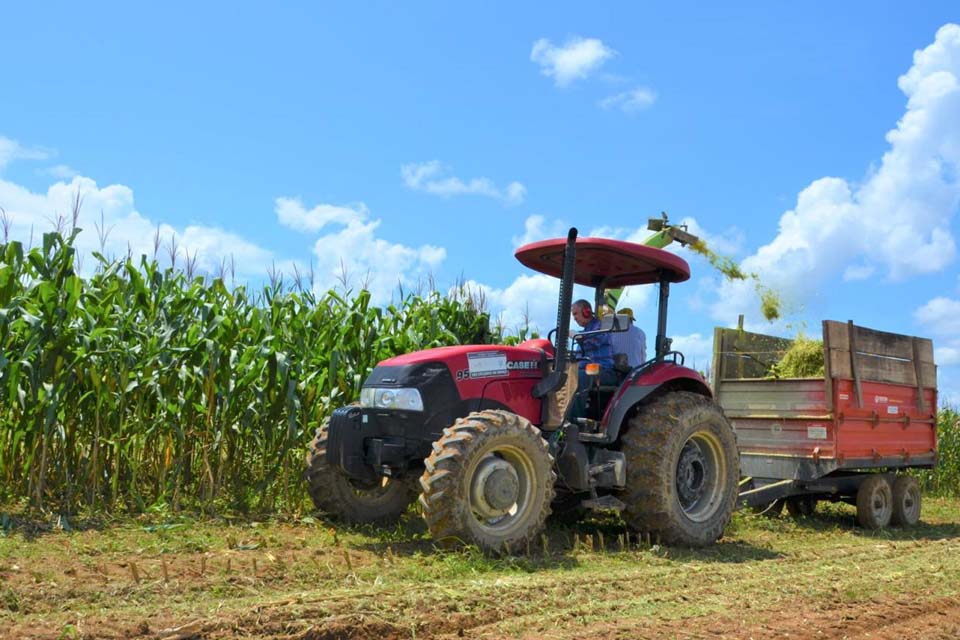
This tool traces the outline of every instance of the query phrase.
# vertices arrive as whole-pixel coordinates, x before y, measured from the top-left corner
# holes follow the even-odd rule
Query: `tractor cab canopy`
[[[576,239],[576,259],[573,281],[578,284],[606,289],[615,289],[633,285],[657,283],[663,279],[667,282],[683,282],[690,278],[690,268],[685,260],[674,254],[658,248],[612,239],[586,237]],[[515,255],[522,264],[536,271],[558,278],[562,277],[566,238],[556,238],[531,243],[518,248]]]

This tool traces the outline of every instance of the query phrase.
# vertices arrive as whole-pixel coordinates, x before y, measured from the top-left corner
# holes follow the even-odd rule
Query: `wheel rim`
[[[495,446],[480,456],[468,475],[469,480],[468,491],[471,514],[474,524],[485,533],[506,537],[516,528],[522,527],[531,509],[535,483],[535,469],[533,461],[525,451],[513,446]]]
[[[886,491],[884,491],[882,486],[878,485],[870,497],[870,507],[875,520],[878,522],[887,522],[890,518],[892,511],[892,504]]]
[[[907,522],[914,522],[919,520],[920,504],[920,493],[917,487],[911,486],[908,490],[904,492],[901,501],[901,510]]]
[[[675,475],[675,482],[678,502],[686,517],[695,522],[705,521],[714,515],[721,505],[723,492],[723,484],[726,477],[726,463],[719,440],[712,432],[700,431],[693,434],[685,443],[678,458]]]

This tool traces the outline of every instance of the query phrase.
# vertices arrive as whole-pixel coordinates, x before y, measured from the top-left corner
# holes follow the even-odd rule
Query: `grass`
[[[797,520],[737,514],[722,542],[701,551],[666,547],[631,536],[628,542],[618,518],[594,518],[573,528],[551,527],[546,552],[539,544],[517,557],[494,557],[470,548],[451,551],[435,549],[414,513],[393,528],[339,527],[313,517],[278,519],[264,522],[176,517],[131,519],[86,528],[78,521],[71,532],[47,530],[17,521],[0,540],[0,624],[19,633],[45,631],[55,635],[71,624],[81,634],[121,637],[143,627],[155,632],[202,619],[205,637],[226,637],[235,631],[264,638],[284,627],[291,633],[346,625],[347,637],[413,637],[475,628],[502,635],[549,632],[572,638],[587,628],[627,627],[669,632],[674,622],[705,617],[726,624],[757,624],[791,606],[807,610],[902,597],[906,593],[923,600],[957,596],[960,588],[960,501],[928,498],[922,524],[913,528],[867,532],[856,527],[851,506],[823,504],[816,517]]]

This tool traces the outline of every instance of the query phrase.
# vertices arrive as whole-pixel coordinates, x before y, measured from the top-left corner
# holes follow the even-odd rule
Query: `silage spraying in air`
[[[779,295],[774,291],[761,283],[757,274],[746,274],[732,258],[720,255],[708,247],[704,240],[699,239],[689,245],[694,252],[705,257],[711,265],[731,281],[738,280],[752,280],[757,294],[761,303],[761,312],[765,319],[772,322],[780,318],[782,303]]]

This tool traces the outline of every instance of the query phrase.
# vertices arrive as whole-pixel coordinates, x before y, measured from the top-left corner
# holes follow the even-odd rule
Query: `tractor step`
[[[627,507],[625,503],[611,495],[605,495],[594,498],[584,499],[581,503],[583,507],[593,510],[610,510],[623,511]]]
[[[606,432],[596,433],[582,433],[582,432],[578,434],[578,440],[581,442],[602,443],[606,442],[607,436]]]

